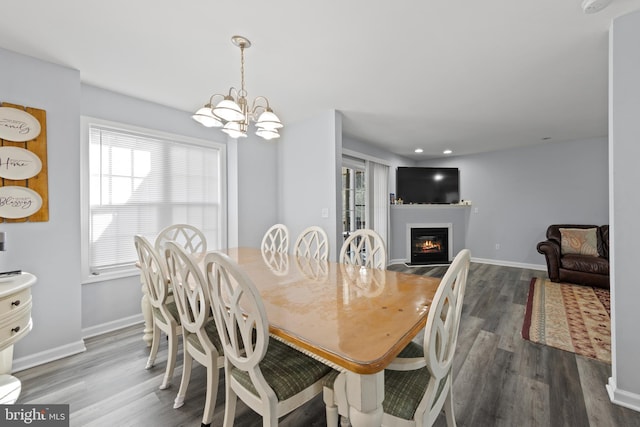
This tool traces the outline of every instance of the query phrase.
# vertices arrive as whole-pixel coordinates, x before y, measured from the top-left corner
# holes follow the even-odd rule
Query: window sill
[[[82,284],[88,284],[101,282],[130,277],[139,276],[140,270],[134,266],[130,268],[124,269],[116,271],[108,272],[103,272],[99,274],[84,277]]]

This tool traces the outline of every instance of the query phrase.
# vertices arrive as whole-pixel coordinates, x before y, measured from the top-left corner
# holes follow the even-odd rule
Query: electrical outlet
[[[495,249],[498,250],[500,250],[500,244],[498,243],[495,244]]]
[[[329,209],[327,208],[322,208],[321,213],[321,217],[324,218],[328,218],[329,216]]]
[[[479,213],[479,208],[477,207],[475,207],[473,211],[476,215],[477,214]]]

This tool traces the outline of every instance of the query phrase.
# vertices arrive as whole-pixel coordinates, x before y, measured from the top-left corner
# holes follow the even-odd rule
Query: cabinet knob
[[[20,331],[20,326],[17,326],[13,328],[12,327],[11,332],[16,333]]]
[[[20,300],[16,300],[12,302],[11,303],[12,306],[16,306],[16,307],[20,305],[21,301]]]

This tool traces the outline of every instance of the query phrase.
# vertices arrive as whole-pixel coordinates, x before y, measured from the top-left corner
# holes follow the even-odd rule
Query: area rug
[[[527,340],[578,354],[605,362],[611,363],[610,314],[610,299],[608,290],[586,286],[552,282],[548,280],[533,277],[531,281],[522,331],[522,337]]]

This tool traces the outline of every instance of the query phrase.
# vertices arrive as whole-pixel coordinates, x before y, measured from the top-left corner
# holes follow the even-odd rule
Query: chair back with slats
[[[175,300],[183,327],[188,333],[195,334],[203,341],[209,341],[202,334],[210,312],[210,302],[206,296],[203,284],[204,280],[203,274],[193,258],[188,254],[182,246],[173,241],[167,241],[165,245],[165,254],[167,262],[167,266]]]
[[[207,286],[211,297],[214,318],[219,331],[226,358],[233,365],[245,371],[252,371],[259,380],[261,376],[258,365],[267,351],[269,335],[267,315],[259,293],[249,278],[227,255],[216,252],[210,252],[205,259],[205,263],[207,274]],[[268,387],[265,381],[264,386]]]
[[[442,279],[429,310],[424,338],[424,355],[430,376],[425,393],[416,411],[416,419],[427,419],[426,425],[430,425],[434,422],[444,407],[447,418],[453,420],[453,406],[451,401],[452,373],[452,367],[456,346],[470,262],[470,253],[469,249],[462,249],[454,259]],[[448,398],[450,403],[444,405]]]
[[[261,244],[262,251],[269,251],[287,253],[289,248],[289,231],[286,225],[282,224],[275,224],[269,228],[263,237]]]
[[[362,266],[382,269],[386,268],[387,258],[385,244],[379,234],[372,230],[368,229],[359,229],[349,235],[345,240],[340,251],[339,262],[346,264]]]
[[[134,238],[134,242],[138,257],[143,282],[148,295],[149,301],[152,307],[161,311],[163,316],[169,319],[173,318],[170,312],[166,309],[166,305],[169,294],[168,274],[165,268],[165,264],[156,252],[156,250],[146,238],[137,234]]]
[[[163,253],[166,242],[171,241],[175,241],[189,254],[203,253],[207,251],[207,242],[204,233],[196,227],[188,224],[174,224],[163,229],[159,232],[154,245],[158,253]]]
[[[294,247],[294,255],[309,258],[313,258],[321,260],[327,260],[329,253],[329,246],[327,234],[320,226],[310,226],[301,232],[297,238]]]
[[[150,305],[153,318],[152,339],[150,353],[147,361],[146,370],[154,366],[161,339],[161,330],[167,334],[168,349],[167,364],[160,389],[166,389],[171,383],[176,363],[178,346],[177,341],[180,330],[180,318],[177,312],[175,303],[172,298],[169,287],[168,274],[165,268],[166,264],[149,241],[141,235],[137,235],[133,238],[138,257],[138,262],[141,273],[141,279],[145,289],[146,298]]]
[[[194,258],[179,244],[174,241],[168,241],[165,245],[165,255],[169,277],[171,283],[176,304],[183,328],[183,352],[184,356],[183,373],[180,388],[174,402],[174,408],[178,408],[183,405],[191,374],[192,359],[196,360],[201,364],[206,367],[207,387],[202,421],[202,425],[210,425],[213,416],[218,388],[219,369],[224,363],[224,351],[219,342],[219,335],[211,316],[211,308],[210,297],[206,287],[204,274]]]

